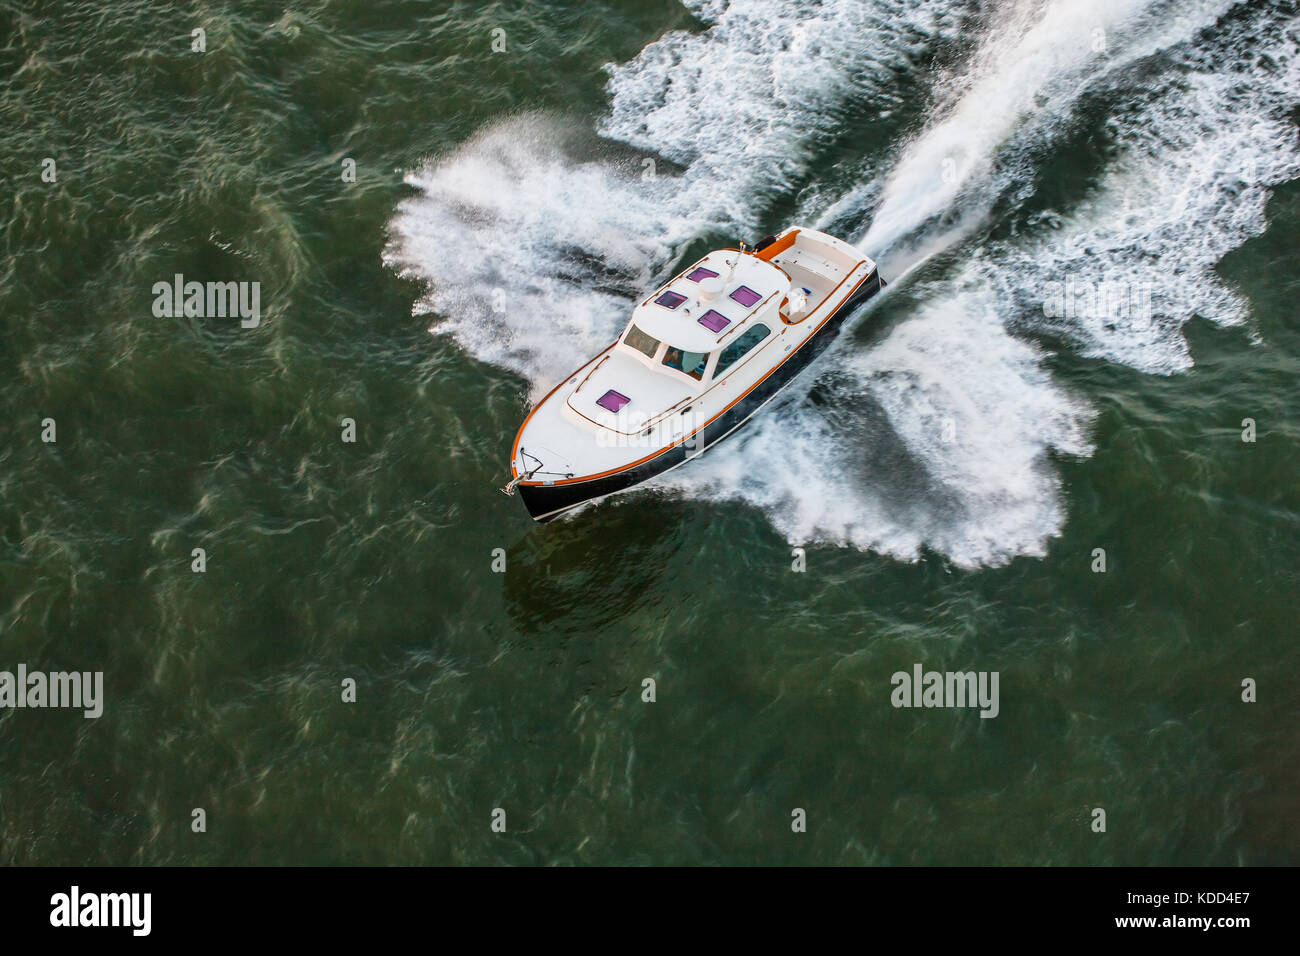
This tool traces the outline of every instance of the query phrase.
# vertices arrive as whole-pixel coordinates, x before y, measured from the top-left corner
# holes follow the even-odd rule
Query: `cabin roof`
[[[645,333],[672,346],[692,352],[711,352],[724,345],[752,314],[770,306],[775,299],[777,306],[789,290],[790,280],[781,269],[766,261],[734,250],[719,250],[709,254],[642,301],[634,310],[631,321]],[[710,300],[700,283],[712,278],[724,281],[721,291]]]

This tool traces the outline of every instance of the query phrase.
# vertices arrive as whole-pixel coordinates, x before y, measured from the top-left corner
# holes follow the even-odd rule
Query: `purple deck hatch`
[[[711,331],[715,333],[721,332],[726,326],[730,324],[730,319],[715,310],[710,309],[702,316],[697,321]]]
[[[702,281],[707,278],[714,278],[718,277],[719,273],[710,269],[703,267],[698,267],[688,274],[686,278],[697,283]]]
[[[730,295],[731,298],[747,308],[753,306],[761,300],[762,296],[757,292],[743,285],[734,290]]]
[[[610,389],[599,398],[596,403],[603,408],[611,412],[616,413],[630,401],[628,397],[612,389]]]
[[[685,295],[667,290],[655,299],[655,303],[669,309],[675,309],[688,299]]]

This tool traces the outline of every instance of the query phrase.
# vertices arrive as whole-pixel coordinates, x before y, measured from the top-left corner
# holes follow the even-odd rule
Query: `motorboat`
[[[511,449],[511,480],[502,491],[519,494],[532,518],[544,522],[586,502],[631,489],[698,456],[749,421],[828,346],[847,317],[885,285],[874,262],[849,243],[819,231],[794,226],[753,246],[714,250],[640,301],[619,338],[556,386],[526,415]]]

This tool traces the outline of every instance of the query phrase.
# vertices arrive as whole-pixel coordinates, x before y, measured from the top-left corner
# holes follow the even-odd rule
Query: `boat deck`
[[[861,260],[857,250],[840,241],[823,235],[805,236],[801,233],[795,236],[793,243],[771,257],[769,261],[784,271],[790,278],[792,288],[803,288],[809,290],[807,307],[800,317],[785,320],[796,324],[817,310]]]

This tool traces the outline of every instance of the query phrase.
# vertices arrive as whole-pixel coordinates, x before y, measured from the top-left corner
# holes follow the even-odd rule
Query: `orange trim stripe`
[[[777,255],[791,247],[795,242],[800,229],[793,229],[765,248],[755,254],[755,257],[768,262]]]

